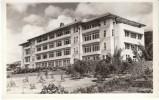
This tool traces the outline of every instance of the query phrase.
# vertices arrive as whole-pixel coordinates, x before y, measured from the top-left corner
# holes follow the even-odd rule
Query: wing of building
[[[22,66],[31,68],[32,67],[49,67],[66,66],[70,63],[73,63],[75,60],[80,59],[86,60],[90,59],[95,60],[101,58],[106,57],[107,54],[113,54],[115,49],[115,48],[119,48],[123,49],[122,54],[124,56],[123,60],[130,56],[133,60],[137,60],[136,59],[132,52],[132,49],[136,49],[140,52],[139,45],[140,44],[144,45],[144,28],[143,30],[144,25],[140,23],[132,21],[129,20],[113,14],[107,13],[106,14],[96,17],[92,19],[81,21],[76,21],[67,25],[61,24],[60,27],[53,30],[49,32],[44,34],[30,39],[26,42],[21,44],[23,53],[22,58]]]

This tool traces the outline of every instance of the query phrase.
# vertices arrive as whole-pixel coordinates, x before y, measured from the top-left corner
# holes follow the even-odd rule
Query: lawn
[[[43,86],[47,86],[52,83],[56,85],[57,86],[61,85],[63,87],[70,93],[74,91],[75,90],[81,89],[85,89],[86,87],[97,86],[97,84],[104,85],[102,84],[106,85],[104,87],[106,88],[99,89],[98,92],[94,92],[93,93],[97,93],[99,92],[104,93],[137,93],[135,92],[144,93],[152,93],[152,81],[151,79],[146,86],[144,86],[146,81],[142,81],[142,79],[135,79],[135,81],[131,82],[132,83],[126,81],[129,81],[126,79],[132,76],[130,74],[120,75],[110,75],[108,79],[107,77],[103,83],[97,83],[96,78],[85,77],[81,79],[71,79],[68,77],[66,75],[64,81],[61,81],[61,75],[54,75],[54,78],[52,79],[50,74],[48,78],[47,78],[43,75],[44,80],[45,78],[45,82],[43,83],[39,83],[36,74],[34,74],[34,76],[32,75],[28,77],[29,82],[23,82],[24,78],[25,80],[25,75],[18,75],[18,77],[7,78],[7,84],[10,83],[11,80],[15,82],[16,86],[10,87],[12,86],[8,86],[7,89],[7,93],[10,94],[39,94],[41,91],[43,87]],[[31,85],[32,85],[35,84],[35,88],[33,89],[31,89]],[[83,92],[81,93],[87,93],[87,91],[83,90],[82,90]],[[149,87],[146,87],[147,85]],[[150,82],[151,84],[149,84]],[[89,92],[91,93],[93,92]]]

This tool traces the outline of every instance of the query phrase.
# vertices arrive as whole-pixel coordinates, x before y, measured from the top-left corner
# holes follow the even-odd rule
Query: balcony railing
[[[34,62],[41,62],[45,61],[54,60],[62,59],[71,58],[71,55],[64,55],[62,56],[55,57],[44,59],[37,60]]]
[[[90,41],[85,41],[81,44],[83,45],[87,44],[100,42],[100,41],[99,37],[98,39],[88,40]]]
[[[82,31],[82,35],[83,34],[94,31],[100,30],[100,26],[99,26],[85,30]]]
[[[71,47],[71,44],[67,44],[69,45],[63,45],[59,47],[50,48],[49,50],[49,48],[45,50],[37,51],[36,50],[35,54],[39,54],[40,53],[52,51],[65,48]]]
[[[48,39],[48,40],[37,43],[36,44],[36,45],[40,45],[45,43],[58,40],[63,38],[70,37],[71,37],[71,34],[66,34],[68,35],[63,35],[59,37],[51,38],[53,39]]]
[[[82,57],[83,56],[85,56],[92,55],[101,54],[101,51],[92,51],[94,52],[83,53]]]

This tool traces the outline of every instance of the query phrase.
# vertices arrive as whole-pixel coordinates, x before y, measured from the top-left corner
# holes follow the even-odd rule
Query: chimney
[[[60,27],[64,26],[64,23],[60,23]]]

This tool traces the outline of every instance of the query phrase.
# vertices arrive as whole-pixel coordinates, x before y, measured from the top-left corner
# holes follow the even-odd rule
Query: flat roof
[[[75,21],[73,22],[60,27],[54,29],[50,31],[40,35],[32,38],[28,39],[29,40],[42,36],[46,34],[50,34],[48,33],[59,30],[63,28],[65,28],[72,25],[79,23],[81,23],[81,21]]]
[[[118,21],[119,21],[129,24],[133,26],[138,26],[142,27],[146,26],[146,25],[133,21],[127,19],[116,15],[109,13],[105,13],[107,14],[103,14],[98,16],[91,19],[89,19],[85,22],[83,23],[91,22],[92,21],[106,17],[110,17],[116,19]]]
[[[88,23],[92,21],[106,17],[108,17],[116,19],[116,21],[121,22],[134,26],[142,27],[146,26],[146,25],[133,21],[127,19],[116,15],[109,13],[105,13],[107,14],[103,14],[93,18],[89,19],[85,22],[82,22],[82,20],[72,22],[72,23],[59,27],[54,29],[50,31],[35,37],[28,39],[29,40],[26,42],[23,43],[19,45],[22,45],[30,42],[27,42],[30,40],[31,40],[44,35],[46,34],[50,34],[48,33],[59,30],[63,28],[65,28],[69,26],[71,26],[78,23]]]

